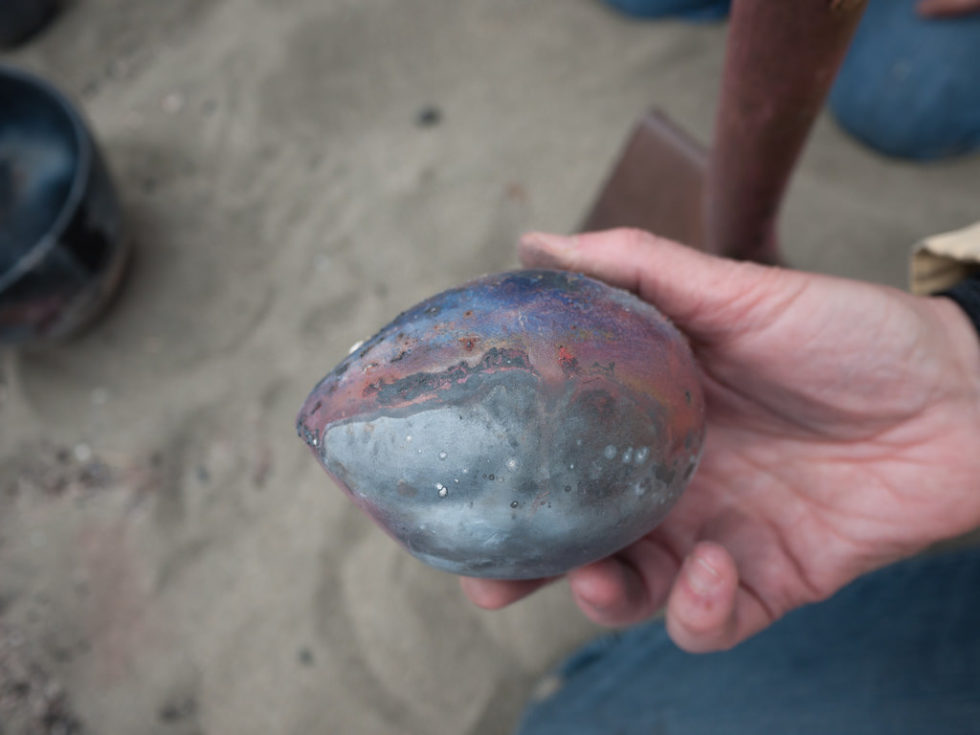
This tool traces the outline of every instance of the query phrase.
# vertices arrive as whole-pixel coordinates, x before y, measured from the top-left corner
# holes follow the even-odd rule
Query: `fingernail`
[[[597,613],[605,613],[609,608],[608,603],[604,603],[601,599],[595,599],[595,593],[587,588],[584,592],[579,590],[576,596],[580,604],[586,606]]]
[[[524,235],[521,239],[523,245],[537,248],[552,252],[560,252],[570,250],[574,247],[575,242],[575,238],[550,233],[536,232],[531,232]]]
[[[695,557],[687,561],[687,577],[689,585],[695,593],[701,596],[706,596],[711,594],[716,588],[721,580],[721,576],[718,570],[708,562],[699,557]]]
[[[585,599],[580,598],[580,603],[586,606],[590,609],[596,613],[600,615],[605,614],[609,610],[608,606],[604,605]]]

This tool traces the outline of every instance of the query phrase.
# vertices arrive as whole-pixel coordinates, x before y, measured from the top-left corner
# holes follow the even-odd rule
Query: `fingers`
[[[574,570],[567,575],[573,596],[584,614],[599,625],[621,627],[641,622],[653,616],[666,604],[666,629],[678,647],[692,653],[726,650],[761,630],[772,622],[768,612],[749,591],[741,587],[734,559],[724,547],[714,542],[699,542],[680,565],[668,550],[650,539],[645,539],[616,555]],[[494,610],[512,604],[557,579],[507,581],[464,577],[459,580],[466,596],[479,607]]]
[[[727,648],[733,645],[736,631],[735,612],[735,600],[738,583],[737,569],[729,553],[717,544],[703,542],[695,547],[685,560],[674,584],[667,607],[667,631],[678,646],[690,652],[702,652]]]
[[[519,244],[522,263],[530,267],[546,267],[578,271],[633,292],[657,307],[692,336],[706,339],[728,331],[734,324],[743,323],[744,310],[766,305],[758,303],[758,297],[769,294],[762,286],[771,284],[776,286],[771,295],[778,301],[781,280],[773,281],[773,275],[778,274],[784,279],[793,279],[786,271],[712,256],[639,230],[621,229],[566,237],[542,233],[528,233]]]
[[[612,627],[624,626],[647,619],[660,610],[666,600],[679,565],[678,560],[664,543],[648,535],[613,556],[571,571],[566,575],[574,598],[585,615],[595,622]],[[468,578],[460,579],[464,593],[474,604],[486,609],[499,609],[519,600],[559,578],[539,580],[510,581]]]
[[[680,648],[693,653],[726,650],[765,627],[771,622],[767,612],[752,595],[740,587],[737,569],[733,558],[725,548],[713,542],[700,542],[687,556],[673,585],[666,611],[666,624],[669,635]]]
[[[640,294],[657,280],[649,270],[667,270],[673,279],[697,274],[705,267],[713,267],[714,261],[725,262],[668,240],[636,229],[617,229],[601,232],[580,234],[568,237],[553,234],[536,232],[528,233],[520,240],[519,253],[522,261],[526,266],[551,267],[582,272],[596,277],[611,284]]]
[[[613,556],[572,571],[567,575],[573,596],[583,613],[596,623],[611,627],[627,626],[648,619],[662,608],[678,569],[677,559],[666,547],[650,537],[646,537]]]
[[[641,577],[631,566],[614,557],[610,557],[572,571],[568,575],[571,591],[576,602],[585,615],[596,623],[612,627],[628,625],[647,616],[642,613],[649,611],[648,596]]]
[[[526,580],[514,581],[460,577],[460,583],[464,593],[475,605],[482,608],[492,610],[503,608],[529,595],[538,589],[554,581],[554,579]]]

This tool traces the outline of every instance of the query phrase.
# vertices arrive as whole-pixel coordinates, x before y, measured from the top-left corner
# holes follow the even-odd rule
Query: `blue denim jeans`
[[[980,13],[945,20],[920,18],[915,12],[916,0],[870,0],[829,98],[830,109],[843,128],[871,148],[886,155],[915,159],[933,159],[963,154],[980,148]],[[699,20],[722,17],[728,12],[731,0],[604,0],[607,4],[631,16],[652,18],[670,16]]]
[[[627,15],[640,18],[656,18],[677,17],[689,20],[709,20],[727,17],[732,0],[603,0],[610,6]]]
[[[743,735],[754,733],[781,735],[954,735],[980,732],[980,548],[905,561],[859,579],[827,601],[796,610],[760,634],[727,652],[698,655],[686,654],[673,645],[659,621],[599,639],[573,655],[555,673],[558,691],[529,707],[518,730],[519,735]]]

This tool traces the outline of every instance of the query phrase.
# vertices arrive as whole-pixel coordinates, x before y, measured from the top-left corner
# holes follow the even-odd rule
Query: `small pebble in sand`
[[[437,107],[433,105],[427,105],[419,110],[416,116],[416,126],[426,128],[437,126],[442,120],[442,111]]]
[[[192,718],[196,715],[198,708],[197,701],[192,696],[181,700],[177,700],[165,703],[160,709],[158,713],[158,718],[161,722],[172,723]]]
[[[171,92],[164,97],[161,103],[161,106],[164,111],[169,114],[176,114],[180,112],[184,105],[184,98],[179,92]]]

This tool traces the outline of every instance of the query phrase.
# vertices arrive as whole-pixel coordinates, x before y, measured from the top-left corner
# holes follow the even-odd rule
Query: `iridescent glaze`
[[[631,294],[577,274],[536,269],[488,276],[430,298],[402,314],[348,356],[315,387],[299,413],[297,429],[327,471],[361,508],[419,559],[437,568],[470,576],[515,579],[550,577],[617,551],[657,526],[681,493],[699,460],[704,430],[704,403],[692,354],[680,333],[657,311]]]

